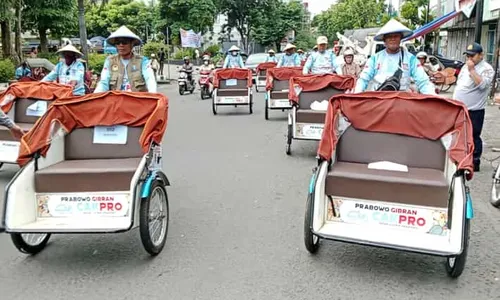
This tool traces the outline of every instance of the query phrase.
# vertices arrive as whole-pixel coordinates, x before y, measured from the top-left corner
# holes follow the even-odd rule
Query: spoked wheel
[[[500,164],[495,170],[494,174],[493,175],[493,180],[491,194],[490,202],[493,206],[498,207],[500,207]]]
[[[46,246],[50,238],[51,234],[41,233],[43,234],[31,234],[11,233],[11,238],[14,245],[19,251],[23,253],[28,254],[34,255],[42,251]]]
[[[292,136],[292,132],[293,128],[291,124],[288,125],[287,138],[286,153],[287,155],[291,155],[291,150]]]
[[[167,193],[161,181],[155,180],[152,184],[150,195],[146,198],[141,199],[140,216],[140,235],[142,243],[146,251],[153,256],[158,255],[163,249],[165,245],[168,231],[169,215],[169,207]]]
[[[307,199],[305,215],[304,222],[304,241],[306,249],[312,254],[314,254],[318,251],[319,247],[319,237],[313,234],[311,229],[313,220],[312,216],[313,210],[313,198],[311,194],[309,194]]]
[[[269,118],[269,106],[268,101],[270,100],[266,99],[265,102],[265,119],[268,120]]]
[[[458,278],[462,273],[465,268],[466,261],[468,252],[469,241],[470,235],[470,220],[465,218],[465,224],[463,236],[463,250],[461,254],[452,257],[448,257],[446,263],[446,270],[449,276],[453,278]]]

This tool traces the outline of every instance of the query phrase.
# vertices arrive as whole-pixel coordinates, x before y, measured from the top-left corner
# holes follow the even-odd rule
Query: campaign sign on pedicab
[[[128,194],[105,193],[94,193],[90,194],[84,193],[73,193],[71,194],[41,194],[37,195],[38,214],[39,217],[65,217],[88,216],[117,217],[123,217],[128,215],[129,207],[129,198]]]
[[[335,198],[328,202],[327,215],[327,221],[341,222],[369,226],[392,226],[390,227],[406,230],[413,230],[434,235],[447,236],[448,232],[447,223],[447,209],[417,207],[404,205],[394,205],[383,202],[370,202],[366,201],[339,199]],[[331,205],[333,201],[334,210]]]
[[[30,105],[26,110],[26,115],[28,116],[32,116],[41,117],[47,110],[47,102],[45,101],[38,101]]]
[[[115,125],[113,126],[98,126],[94,127],[93,143],[98,144],[127,144],[127,137],[128,127],[121,125]]]
[[[20,143],[15,141],[0,141],[0,155],[1,161],[6,162],[16,162],[18,156],[20,145]]]
[[[300,134],[306,137],[310,138],[314,138],[321,139],[322,134],[324,127],[324,125],[322,124],[308,124],[306,125],[302,125],[302,127],[300,131]]]
[[[223,104],[244,103],[245,101],[245,97],[218,97],[217,102]]]

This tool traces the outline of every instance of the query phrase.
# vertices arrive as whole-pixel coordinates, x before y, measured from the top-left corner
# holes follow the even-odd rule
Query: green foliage
[[[316,39],[315,38],[310,32],[306,31],[298,31],[296,34],[294,45],[299,49],[306,51],[313,48],[316,43]]]
[[[210,56],[213,57],[217,55],[218,54],[219,54],[220,49],[221,49],[219,45],[212,45],[208,47],[205,49],[205,53],[206,52],[210,53]]]
[[[60,59],[60,55],[52,52],[41,52],[37,54],[38,58],[44,58],[50,61],[51,63],[56,64],[58,63]]]
[[[14,78],[15,72],[15,66],[12,61],[8,59],[3,59],[5,60],[0,60],[0,82],[7,82],[12,79]]]
[[[187,56],[188,57],[191,59],[193,59],[194,55],[194,50],[191,48],[182,48],[181,50],[177,51],[174,55],[174,59],[182,59]]]
[[[313,20],[313,26],[317,26],[320,34],[326,35],[330,39],[336,39],[336,33],[338,32],[342,33],[348,29],[353,29],[375,27],[382,26],[380,18],[384,13],[384,6],[383,1],[371,0],[345,0],[335,5],[333,5],[326,11],[316,16]]]
[[[32,30],[38,33],[41,31],[45,34],[49,29],[52,36],[60,37],[78,30],[77,8],[76,1],[72,0],[46,0],[42,1],[38,0],[23,0],[23,7],[22,16],[23,20],[22,25],[24,30]]]
[[[151,26],[154,16],[154,12],[141,1],[127,0],[112,0],[106,4],[90,6],[86,11],[86,23],[88,34],[88,36],[100,36],[107,37],[111,33],[123,25],[127,26],[132,31],[144,40],[146,36],[146,28],[152,29]]]
[[[301,28],[304,11],[302,3],[296,0],[285,3],[280,0],[270,0],[267,9],[263,10],[259,10],[256,14],[258,16],[255,21],[252,28],[252,38],[261,44],[266,45],[278,46],[289,30],[297,30]]]
[[[92,54],[89,54],[88,66],[93,69],[94,74],[95,73],[99,73],[102,71],[104,64],[105,61],[108,55],[102,54],[90,53]]]
[[[161,43],[154,42],[150,42],[150,43],[145,44],[143,48],[143,55],[149,57],[153,52],[156,56],[159,53],[162,48],[166,51],[167,50],[167,46],[165,44]]]

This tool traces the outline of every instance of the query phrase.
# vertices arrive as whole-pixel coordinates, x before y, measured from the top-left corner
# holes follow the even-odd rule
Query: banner
[[[181,28],[180,31],[181,39],[181,43],[182,47],[191,48],[201,48],[202,39],[202,35],[201,32],[197,33],[196,33],[192,30],[186,31]]]
[[[53,194],[37,194],[38,217],[74,217],[81,216],[118,217],[127,216],[130,208],[129,197],[128,193],[93,193],[75,193]]]
[[[470,18],[472,12],[476,3],[476,0],[455,0],[455,10],[458,11],[462,11],[467,18]]]
[[[490,11],[494,11],[500,9],[500,0],[490,0],[489,3],[489,9]]]

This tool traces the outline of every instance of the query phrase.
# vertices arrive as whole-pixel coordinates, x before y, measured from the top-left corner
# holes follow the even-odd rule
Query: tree
[[[262,19],[260,12],[265,11],[272,10],[272,0],[219,0],[220,9],[221,13],[226,14],[228,18],[226,26],[227,29],[235,28],[239,33],[242,39],[244,49],[248,49],[249,42],[251,37],[252,28],[257,26]],[[273,18],[274,16],[268,14],[267,18]]]
[[[362,28],[377,27],[381,25],[381,19],[380,17],[384,15],[384,6],[383,1],[371,0],[345,0],[343,1],[331,6],[328,10],[316,16],[313,20],[313,26],[317,26],[320,33],[328,37],[336,39],[336,33],[338,32],[342,33],[347,29],[355,29]]]
[[[27,30],[33,30],[37,31],[40,39],[40,47],[42,52],[48,51],[48,32],[54,36],[62,36],[70,31],[74,31],[76,22],[76,2],[73,0],[24,0],[23,17],[23,28]]]
[[[0,29],[2,48],[3,58],[8,58],[12,55],[11,48],[12,43],[11,40],[11,21],[13,18],[13,9],[15,5],[15,0],[2,0],[0,3]]]
[[[280,0],[272,0],[269,4],[268,8],[264,10],[260,10],[258,13],[258,17],[252,27],[252,35],[255,40],[256,41],[263,45],[275,45],[278,50],[282,40],[288,31],[293,30],[298,31],[301,27],[304,14],[303,6],[300,2],[295,0],[285,3]]]
[[[163,29],[162,32],[165,32],[166,27],[169,27],[170,33],[177,37],[180,33],[179,29],[191,30],[204,33],[211,29],[217,14],[217,8],[214,0],[160,0],[159,7],[159,12],[160,20],[158,24],[159,28]]]
[[[149,27],[152,22],[152,16],[147,7],[142,1],[126,0],[111,0],[106,4],[102,5],[93,5],[89,6],[85,13],[87,30],[90,35],[97,36],[108,36],[112,32],[116,30],[123,25],[127,26],[132,31],[142,38],[146,37],[147,28]]]
[[[78,19],[79,25],[80,41],[85,59],[89,60],[88,59],[88,52],[87,37],[87,33],[85,21],[85,15],[84,0],[78,0]]]

